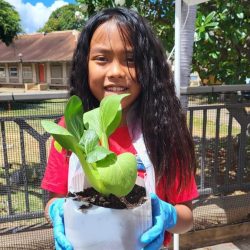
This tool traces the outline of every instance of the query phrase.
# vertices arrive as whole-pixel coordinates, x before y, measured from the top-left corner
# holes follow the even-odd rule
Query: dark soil
[[[91,205],[95,205],[108,208],[121,209],[129,208],[133,208],[142,204],[146,201],[145,196],[146,198],[146,193],[145,188],[137,185],[135,185],[131,192],[126,196],[122,197],[117,197],[113,195],[112,194],[108,196],[104,196],[96,191],[94,188],[88,188],[81,192],[75,193],[74,194],[70,193],[69,192],[68,197],[75,197],[75,199],[83,201],[87,202],[79,208],[84,209],[90,207]]]

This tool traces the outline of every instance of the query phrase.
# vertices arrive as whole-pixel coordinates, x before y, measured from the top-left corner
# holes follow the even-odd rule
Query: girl
[[[155,250],[160,248],[162,244],[168,245],[170,241],[170,233],[183,233],[191,229],[193,221],[192,210],[192,200],[197,197],[197,189],[194,179],[195,163],[194,148],[192,140],[187,128],[185,118],[181,111],[180,103],[175,94],[175,89],[172,74],[166,60],[164,50],[146,21],[134,11],[123,8],[114,8],[101,11],[89,19],[80,35],[73,59],[70,81],[71,85],[71,94],[77,95],[82,98],[85,111],[96,108],[104,96],[114,94],[130,93],[122,102],[123,113],[121,125],[109,138],[110,149],[118,154],[127,151],[138,155],[141,160],[138,165],[139,174],[146,176],[147,183],[151,188],[153,227],[143,234],[141,238],[145,250]],[[50,192],[52,198],[48,203],[45,209],[46,218],[51,219],[54,229],[55,244],[57,249],[73,249],[64,234],[62,199],[67,194],[68,178],[68,153],[64,151],[58,153],[52,145],[49,160],[41,187]]]

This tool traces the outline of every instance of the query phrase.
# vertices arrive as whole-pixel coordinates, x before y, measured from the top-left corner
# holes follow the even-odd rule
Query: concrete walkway
[[[250,250],[250,238],[246,238],[246,239],[239,240],[227,243],[217,244],[219,245],[213,245],[205,247],[193,249],[191,250]]]
[[[12,88],[0,87],[0,93],[25,93],[25,89],[23,88]]]

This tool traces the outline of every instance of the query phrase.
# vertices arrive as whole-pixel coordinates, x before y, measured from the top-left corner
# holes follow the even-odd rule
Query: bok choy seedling
[[[108,138],[115,130],[119,126],[121,119],[121,101],[127,94],[121,95],[111,95],[104,98],[101,102],[99,107],[88,112],[84,113],[81,99],[76,96],[72,96],[67,103],[64,113],[66,128],[64,128],[51,121],[42,121],[42,125],[46,131],[52,135],[55,140],[55,147],[59,150],[62,148],[73,152],[78,156],[88,181],[95,190],[104,195],[114,194],[119,197],[127,195],[132,189],[134,187],[137,175],[136,160],[134,155],[128,152],[118,155],[109,150]]]

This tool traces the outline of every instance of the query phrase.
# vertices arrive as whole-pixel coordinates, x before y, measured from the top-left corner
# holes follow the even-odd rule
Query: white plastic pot
[[[82,210],[78,209],[83,203],[73,200],[73,198],[67,198],[64,209],[64,214],[65,230],[66,236],[73,246],[74,250],[140,250],[143,246],[140,242],[140,237],[146,230],[150,228],[152,224],[151,209],[151,203],[150,199],[140,206],[132,209],[113,209],[96,206]]]
[[[75,201],[74,198],[66,198],[66,201],[64,205],[64,219],[66,236],[73,246],[74,250],[139,250],[143,247],[140,242],[140,238],[143,233],[152,226],[151,200],[149,198],[143,205],[130,209],[114,209],[95,206],[82,210],[78,208],[83,204],[83,202]],[[82,170],[82,168],[77,157],[76,158],[73,153],[70,159],[69,183],[68,190],[73,193],[81,191],[90,186]],[[145,187],[144,179],[138,177],[135,184]],[[147,193],[150,192],[146,188]]]

